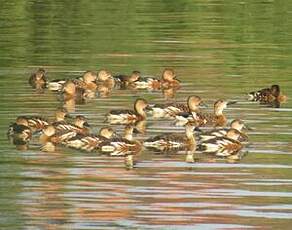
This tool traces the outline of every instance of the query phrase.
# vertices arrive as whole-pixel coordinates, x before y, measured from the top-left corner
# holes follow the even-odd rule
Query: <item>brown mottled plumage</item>
[[[111,110],[106,116],[107,121],[112,124],[133,124],[139,121],[145,120],[147,115],[146,116],[146,112],[144,111],[148,105],[147,101],[144,99],[139,98],[139,99],[136,100],[134,104],[134,110]]]

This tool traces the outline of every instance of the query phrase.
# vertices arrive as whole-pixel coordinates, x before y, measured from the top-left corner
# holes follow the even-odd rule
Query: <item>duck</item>
[[[234,119],[230,124],[230,128],[222,128],[210,130],[211,131],[201,133],[199,136],[200,141],[205,141],[218,137],[225,137],[230,129],[234,129],[240,132],[241,134],[242,141],[244,141],[248,140],[248,137],[242,131],[245,127],[245,129],[249,129],[247,127],[241,119]]]
[[[56,145],[61,144],[66,144],[66,140],[67,141],[77,135],[78,134],[74,131],[68,130],[59,131],[52,125],[48,125],[47,127],[42,130],[42,133],[39,139],[41,144],[42,144],[41,150],[43,151],[50,152],[55,151],[55,149]]]
[[[136,154],[142,150],[142,146],[140,142],[136,140],[133,140],[133,134],[134,126],[132,125],[126,125],[125,130],[124,137],[115,137],[108,139],[100,144],[100,148],[99,149],[101,153],[109,154],[111,156],[124,156]]]
[[[258,101],[264,104],[270,104],[275,102],[282,103],[286,101],[287,100],[287,96],[282,94],[281,95],[280,86],[276,84],[274,85],[273,85],[269,88],[264,88],[260,90],[248,93],[249,99],[249,100],[254,101]]]
[[[55,121],[52,123],[54,126],[59,124],[59,123],[61,124],[65,122],[65,118],[71,118],[71,115],[69,115],[68,110],[66,108],[61,107],[57,108],[57,109],[55,113]]]
[[[162,73],[161,79],[160,79],[153,77],[139,77],[139,79],[134,82],[136,90],[137,89],[141,89],[158,90],[162,88],[164,88],[179,87],[180,83],[180,82],[176,77],[175,71],[171,68],[165,68]]]
[[[176,134],[174,133],[166,133],[153,137],[146,139],[143,144],[144,147],[155,152],[177,152],[183,150],[194,151],[196,148],[196,140],[194,134],[194,132],[195,126],[188,122],[185,126],[185,133]]]
[[[42,117],[38,116],[37,116],[31,115],[33,116],[18,116],[15,123],[18,125],[22,125],[26,126],[30,128],[32,133],[36,133],[40,131],[45,128],[49,124],[48,120]],[[15,127],[17,127],[16,124]]]
[[[108,70],[102,69],[98,71],[97,81],[98,85],[102,85],[107,87],[109,88],[113,88],[115,85],[115,80],[112,75]]]
[[[201,105],[205,105],[202,100],[199,96],[189,96],[187,100],[187,108],[184,109],[184,111],[178,112],[171,114],[172,115],[176,114],[175,117],[176,122],[179,122],[184,124],[190,121],[195,120],[193,119],[199,115],[196,114],[200,114],[200,110],[199,106]]]
[[[170,68],[166,68],[163,70],[161,84],[162,88],[179,88],[180,86],[180,80],[177,79],[174,69]]]
[[[54,91],[62,91],[64,87],[65,84],[69,81],[73,82],[77,88],[80,88],[84,90],[89,90],[93,91],[96,90],[97,86],[96,82],[97,76],[97,74],[93,71],[88,70],[83,73],[81,77],[78,77],[74,79],[71,78],[55,79],[49,82],[48,81],[48,86],[49,90]]]
[[[99,130],[99,134],[98,135],[90,134],[85,135],[83,134],[78,134],[74,137],[65,142],[66,147],[82,150],[89,152],[91,152],[99,149],[101,143],[111,138],[115,135],[115,131],[110,127],[104,127]]]
[[[116,84],[117,85],[118,85],[120,89],[135,88],[135,82],[139,80],[141,77],[141,72],[139,71],[133,71],[130,75],[126,75],[122,74],[114,76],[114,77]]]
[[[89,134],[90,130],[89,131],[90,126],[87,121],[85,117],[86,116],[78,115],[75,117],[75,121],[74,124],[69,123],[64,120],[58,121],[53,123],[53,126],[59,131],[73,131],[79,134],[83,134],[84,135]]]
[[[182,113],[189,113],[192,111],[198,111],[198,106],[202,104],[203,104],[202,100],[199,96],[193,95],[194,96],[189,96],[187,100],[187,103],[178,103],[176,102],[163,104],[159,104],[149,105],[149,109],[148,109],[154,118],[174,118],[177,114]]]
[[[210,154],[219,157],[227,157],[231,159],[238,159],[239,155],[238,156],[239,151],[243,148],[243,144],[237,139],[241,136],[241,134],[238,130],[234,129],[229,129],[226,134],[226,136],[216,137],[213,138],[205,141],[202,141],[198,146],[198,151],[201,151],[206,154]]]
[[[7,134],[8,138],[14,143],[19,142],[25,143],[29,142],[32,136],[32,131],[28,125],[28,121],[25,119],[19,119],[18,122],[13,123],[9,126]]]
[[[31,75],[29,79],[29,83],[33,88],[40,89],[44,89],[46,86],[47,80],[46,76],[46,72],[45,69],[41,68],[40,67],[37,71],[32,74]]]
[[[67,102],[65,101],[69,101],[73,100],[75,102],[79,102],[77,103],[82,104],[86,101],[84,100],[88,98],[94,97],[95,93],[94,92],[92,97],[92,93],[91,93],[88,95],[87,96],[87,92],[92,92],[90,91],[91,90],[87,91],[83,88],[78,87],[73,81],[69,80],[67,81],[66,81],[62,89],[62,91],[61,100]]]
[[[206,113],[198,112],[192,113],[194,120],[197,124],[197,126],[205,126],[224,127],[227,123],[227,119],[223,112],[224,109],[227,108],[227,105],[235,104],[237,102],[235,101],[227,101],[220,99],[214,103],[214,113]]]
[[[75,79],[72,80],[75,85],[79,88],[81,88],[85,90],[95,91],[97,88],[96,79],[97,81],[97,74],[93,71],[87,70],[89,71],[84,72],[81,78]]]
[[[106,121],[112,124],[133,124],[139,121],[146,120],[147,115],[145,111],[146,108],[147,110],[148,105],[147,101],[145,99],[139,98],[135,100],[134,106],[134,110],[112,110],[107,114],[106,115]]]

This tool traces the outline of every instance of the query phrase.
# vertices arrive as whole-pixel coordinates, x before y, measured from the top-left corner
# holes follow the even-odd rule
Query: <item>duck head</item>
[[[81,128],[86,127],[90,127],[90,126],[87,121],[85,117],[86,116],[79,115],[75,117],[75,125]]]
[[[234,120],[230,123],[230,127],[239,131],[241,131],[244,127],[245,126],[243,121],[240,119],[236,119]]]
[[[97,78],[97,74],[95,72],[91,71],[87,71],[83,74],[82,78],[85,83],[90,83],[95,82]]]
[[[62,121],[66,119],[64,118],[69,118],[71,117],[68,113],[67,109],[63,108],[59,108],[55,113],[56,122],[57,121]]]
[[[132,82],[130,83],[138,81],[140,79],[141,73],[138,71],[133,71],[129,78],[129,82]]]
[[[36,71],[35,76],[37,81],[42,80],[45,76],[45,70],[42,68],[40,68]]]
[[[20,125],[29,126],[28,121],[25,117],[21,116],[19,116],[18,118],[17,116],[16,123],[16,124]]]
[[[99,134],[99,135],[104,137],[108,139],[114,136],[112,135],[115,135],[115,131],[110,127],[104,127],[100,129]]]
[[[146,118],[146,112],[143,110],[147,109],[148,105],[148,103],[145,99],[139,98],[135,101],[134,106],[134,110],[140,115],[144,118]]]
[[[64,94],[71,95],[75,95],[76,93],[76,85],[70,80],[68,80],[64,85],[62,91]]]
[[[47,137],[51,137],[51,136],[55,135],[56,131],[55,127],[51,125],[47,126],[44,130],[43,128],[43,134],[47,136]]]
[[[104,69],[103,69],[98,72],[98,76],[97,77],[98,81],[102,81],[100,82],[106,81],[111,78],[112,78],[112,76],[110,72]]]
[[[233,128],[232,128],[228,130],[226,134],[226,138],[227,137],[234,140],[238,140],[240,136],[244,135],[239,131]]]
[[[278,97],[280,94],[280,86],[278,85],[272,85],[271,87],[271,91],[273,96]]]
[[[162,74],[162,78],[164,81],[171,82],[176,78],[176,75],[173,69],[171,68],[165,68]]]
[[[199,105],[203,104],[202,99],[198,96],[189,96],[187,102],[189,109],[193,112],[197,111],[199,106]]]

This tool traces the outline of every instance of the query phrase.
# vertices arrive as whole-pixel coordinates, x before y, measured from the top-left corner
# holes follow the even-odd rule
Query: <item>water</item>
[[[139,0],[135,1],[57,1],[2,1],[0,12],[0,97],[0,151],[1,155],[0,220],[2,229],[159,229],[270,229],[290,229],[292,214],[292,170],[291,145],[292,123],[291,114],[292,103],[290,99],[279,108],[271,108],[247,101],[244,93],[278,83],[291,100],[291,67],[292,51],[290,43],[292,34],[292,8],[289,2],[263,1],[149,1]],[[56,153],[45,153],[38,150],[38,146],[32,146],[28,151],[19,151],[7,141],[6,134],[7,126],[20,114],[37,114],[52,118],[56,107],[61,105],[55,93],[46,91],[42,94],[35,92],[27,83],[30,73],[40,66],[47,68],[49,79],[77,76],[84,70],[106,68],[115,73],[129,73],[133,70],[139,70],[144,74],[159,75],[165,66],[174,67],[184,86],[175,94],[175,100],[184,101],[189,94],[198,94],[210,105],[219,98],[239,101],[226,111],[228,119],[241,118],[254,130],[249,132],[249,144],[243,149],[247,154],[239,163],[230,163],[221,160],[213,162],[203,157],[195,164],[185,164],[183,155],[156,155],[144,150],[137,158],[136,168],[129,170],[124,169],[123,159],[85,153],[61,148]],[[76,105],[74,114],[84,114],[96,131],[103,126],[104,115],[110,108],[131,108],[135,97],[143,97],[152,102],[166,102],[161,92],[114,90],[109,98],[97,98],[83,105]],[[183,128],[173,127],[170,121],[156,121],[150,119],[147,123],[147,133],[138,137],[143,139],[161,132],[181,132]],[[122,126],[117,126],[118,131],[122,132]]]

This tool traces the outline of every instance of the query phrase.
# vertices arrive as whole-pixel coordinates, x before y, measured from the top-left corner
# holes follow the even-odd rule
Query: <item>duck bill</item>
[[[239,141],[247,141],[248,140],[248,136],[246,134],[242,133],[240,135]]]
[[[72,119],[74,117],[69,114],[66,114],[65,117],[66,118]]]
[[[208,105],[206,103],[202,102],[198,105],[200,105],[200,107],[204,108],[208,108]]]
[[[112,136],[114,138],[122,138],[122,136],[116,132],[114,132]]]
[[[154,106],[148,104],[145,108],[144,110],[147,112],[152,111],[152,107]]]
[[[82,125],[85,127],[90,128],[91,127],[89,123],[87,122],[86,122]]]
[[[227,104],[228,105],[236,104],[238,102],[236,101],[228,101]]]
[[[245,124],[243,127],[244,130],[253,131],[255,129],[248,126]]]

